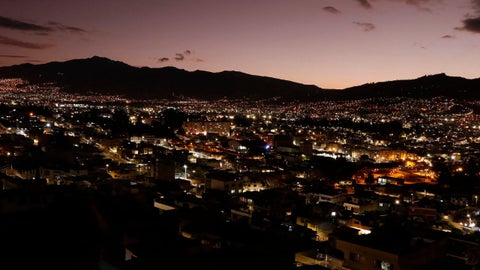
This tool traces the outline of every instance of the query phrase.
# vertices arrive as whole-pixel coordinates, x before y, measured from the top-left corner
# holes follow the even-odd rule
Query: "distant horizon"
[[[169,66],[156,67],[144,66],[135,66],[125,62],[118,60],[99,55],[93,55],[89,57],[68,59],[66,60],[55,60],[43,63],[33,63],[27,62],[10,65],[6,65],[0,66],[0,68],[13,66],[26,64],[39,65],[51,63],[56,62],[60,62],[58,63],[74,60],[90,59],[96,57],[108,59],[115,62],[120,62],[127,65],[137,68],[149,68],[154,69],[169,68],[169,67],[190,72],[201,71],[213,73],[230,72],[238,72],[247,74],[255,76],[268,77],[275,79],[278,79],[306,85],[312,85],[320,88],[324,90],[337,90],[339,91],[358,86],[375,83],[380,83],[385,82],[407,80],[412,80],[426,76],[431,76],[443,74],[450,77],[459,77],[472,80],[473,79],[480,79],[480,77],[468,78],[461,76],[454,75],[443,72],[435,73],[425,74],[412,78],[397,78],[380,81],[370,82],[366,82],[356,85],[349,86],[344,88],[326,88],[319,85],[311,84],[307,84],[300,82],[290,80],[283,78],[267,76],[266,75],[249,73],[241,70],[230,70],[212,71],[199,69],[191,70],[174,66],[173,65]]]
[[[326,89],[342,89],[368,83],[421,77],[426,74],[443,73],[470,79],[480,77],[480,0],[445,1],[441,0],[265,0],[261,1],[209,0],[159,1],[145,0],[132,1],[124,0],[82,1],[68,0],[4,0],[0,14],[0,67],[23,63],[44,63],[99,55],[138,67],[160,67],[171,66],[189,71],[200,70],[215,72],[233,70],[317,86]]]

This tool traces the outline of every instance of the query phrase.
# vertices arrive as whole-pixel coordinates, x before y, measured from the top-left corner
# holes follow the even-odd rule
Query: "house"
[[[447,234],[431,232],[409,230],[402,226],[403,222],[396,218],[389,220],[384,224],[367,235],[360,235],[339,230],[332,234],[331,241],[334,248],[343,252],[344,256],[344,266],[350,269],[375,270],[380,269],[384,270],[423,269],[444,259],[446,255],[446,249],[448,241]]]
[[[347,195],[342,189],[322,188],[320,189],[314,189],[307,192],[306,193],[306,204],[317,204],[322,202],[326,202],[334,204],[340,204],[345,201]]]

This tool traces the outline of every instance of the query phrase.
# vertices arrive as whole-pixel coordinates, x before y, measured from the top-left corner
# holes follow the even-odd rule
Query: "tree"
[[[241,115],[237,115],[234,117],[234,121],[233,121],[236,126],[243,127],[250,127],[252,124],[253,120],[251,119],[249,119],[243,115],[239,114]]]
[[[360,164],[365,165],[369,165],[373,163],[373,161],[368,155],[364,154],[365,155],[361,155],[359,159]]]
[[[183,112],[179,110],[171,109],[167,109],[162,112],[164,123],[164,125],[173,130],[177,130],[183,126],[183,123],[186,119],[186,114]]]
[[[121,132],[127,130],[127,129],[129,125],[129,117],[125,109],[116,109],[113,114],[112,117],[112,124],[111,128],[112,132]]]
[[[369,184],[373,184],[375,181],[373,174],[370,172],[369,172],[365,180],[365,183],[371,185]]]

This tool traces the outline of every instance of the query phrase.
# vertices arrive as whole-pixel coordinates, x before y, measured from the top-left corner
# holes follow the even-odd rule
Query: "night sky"
[[[240,0],[99,0],[95,1],[47,0],[0,0],[0,67],[27,62],[40,63],[90,57],[96,55],[124,62],[131,65],[154,67],[173,66],[188,70],[203,70],[215,72],[235,70],[252,74],[285,79],[326,88],[343,88],[366,83],[402,79],[411,79],[430,74],[442,73],[469,78],[480,78],[480,0]]]

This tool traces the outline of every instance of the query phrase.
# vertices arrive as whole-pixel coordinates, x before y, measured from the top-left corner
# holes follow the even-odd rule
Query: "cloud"
[[[433,1],[431,0],[406,0],[405,3],[411,5],[412,5],[418,8],[419,10],[424,11],[431,12],[431,9],[423,6],[423,4]]]
[[[451,39],[456,38],[452,35],[450,35],[446,34],[448,35],[444,35],[440,38],[445,39]]]
[[[34,34],[38,36],[48,36],[51,34],[47,32],[35,32]]]
[[[337,14],[342,13],[339,10],[334,7],[330,6],[326,6],[322,8],[323,10],[332,14]]]
[[[480,0],[473,0],[471,1],[474,8],[475,9],[479,12],[480,12]]]
[[[372,8],[372,6],[368,0],[354,0],[359,3],[363,8],[370,9]]]
[[[471,0],[471,7],[474,11],[474,15],[470,14],[465,14],[465,18],[462,22],[463,26],[461,27],[456,27],[453,29],[458,30],[462,30],[474,33],[480,33],[480,0]]]
[[[60,23],[51,21],[48,24],[55,27],[59,30],[61,31],[65,31],[73,33],[86,33],[87,31],[81,28],[72,26],[68,26]]]
[[[465,19],[462,21],[463,25],[463,27],[458,27],[454,29],[458,30],[463,30],[468,31],[474,33],[480,33],[480,16],[476,17],[472,17]]]
[[[428,48],[420,43],[416,42],[414,42],[413,46],[416,47],[420,48],[421,49],[425,49],[425,50]]]
[[[0,27],[12,29],[16,30],[29,31],[49,32],[53,30],[49,27],[28,23],[9,18],[1,16],[0,17]]]
[[[176,54],[172,57],[162,57],[157,59],[157,62],[161,63],[171,61],[169,60],[184,61],[191,61],[199,63],[201,62],[205,62],[205,60],[197,57],[194,57],[194,52],[191,50],[187,49],[180,53],[174,53]]]
[[[384,1],[401,3],[413,6],[417,8],[418,10],[422,11],[431,12],[432,10],[424,5],[430,4],[436,2],[436,3],[440,3],[444,0],[382,0]],[[364,8],[369,9],[373,8],[373,7],[369,1],[371,0],[354,0],[358,3]]]
[[[45,61],[34,59],[28,59],[27,61],[30,63],[41,63],[45,62]]]
[[[368,32],[374,30],[376,28],[374,24],[365,22],[354,22],[352,23],[359,26],[364,30],[362,31]]]
[[[3,36],[0,35],[0,44],[17,47],[29,49],[37,49],[41,50],[50,48],[54,46],[53,44],[48,44],[34,43],[22,41]]]
[[[7,28],[15,30],[26,31],[37,32],[36,35],[48,35],[50,32],[59,31],[75,33],[86,33],[86,30],[78,27],[65,25],[57,22],[52,21],[48,22],[48,26],[44,26],[36,24],[29,23],[6,17],[0,16],[0,27]]]
[[[21,55],[0,55],[0,58],[27,58],[27,56]]]
[[[185,58],[185,56],[181,53],[176,53],[174,59],[178,61],[183,61]]]

